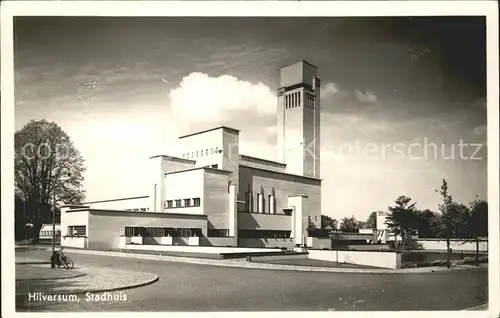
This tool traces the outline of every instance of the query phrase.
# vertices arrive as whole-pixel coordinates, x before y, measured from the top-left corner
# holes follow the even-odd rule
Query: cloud
[[[322,87],[321,88],[321,95],[323,98],[331,96],[339,92],[339,88],[338,85],[332,82],[326,84]]]
[[[474,128],[473,129],[473,133],[477,136],[482,136],[486,134],[487,130],[487,126],[485,125],[481,125]]]
[[[356,90],[355,93],[356,98],[360,101],[362,102],[369,103],[376,103],[378,102],[378,98],[377,97],[373,91],[369,91],[363,92],[359,90]]]
[[[178,87],[171,90],[169,94],[170,100],[170,109],[173,115],[181,120],[185,120],[190,123],[218,123],[233,119],[239,115],[245,114],[251,116],[245,121],[254,123],[255,117],[265,117],[274,115],[276,112],[276,95],[270,88],[260,82],[256,84],[240,80],[234,76],[224,75],[217,77],[212,77],[206,74],[196,72],[184,77]]]

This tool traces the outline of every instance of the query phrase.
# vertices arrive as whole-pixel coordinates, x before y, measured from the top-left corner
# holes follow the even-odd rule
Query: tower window
[[[206,150],[206,155],[210,154],[208,152],[208,147]]]
[[[204,151],[202,149],[200,152],[200,156],[203,156]]]
[[[301,94],[302,93],[298,92],[298,106],[301,106]]]

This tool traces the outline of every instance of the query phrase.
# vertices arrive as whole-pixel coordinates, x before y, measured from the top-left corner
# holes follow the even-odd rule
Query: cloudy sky
[[[276,91],[279,81],[279,68],[296,60],[304,59],[317,66],[322,83],[322,143],[323,213],[338,218],[352,215],[364,220],[372,210],[385,209],[401,194],[411,196],[420,208],[437,209],[440,198],[434,191],[445,177],[449,182],[451,191],[457,200],[467,203],[477,195],[486,198],[486,186],[485,27],[483,18],[147,18],[72,18],[28,17],[15,19],[15,65],[16,129],[20,129],[30,120],[44,118],[58,123],[70,136],[86,160],[87,170],[85,184],[88,201],[147,194],[147,180],[142,170],[149,156],[157,154],[177,154],[179,147],[177,135],[223,124],[240,130],[241,153],[276,160]],[[484,144],[476,154],[477,146],[464,146],[460,154],[460,142],[467,144]]]

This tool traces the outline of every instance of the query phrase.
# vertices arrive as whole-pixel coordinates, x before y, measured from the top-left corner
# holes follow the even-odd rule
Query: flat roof
[[[301,178],[316,181],[322,181],[324,180],[312,177],[305,176],[293,174],[272,170],[270,170],[262,168],[258,168],[241,164],[238,166],[250,169],[259,170],[271,173],[279,174],[284,175]]]
[[[314,65],[305,60],[295,60],[297,61],[292,62],[281,67],[279,68],[281,69],[286,68],[286,67],[301,63],[308,64],[308,65],[313,67],[317,69],[317,66]]]
[[[102,203],[109,202],[122,201],[127,200],[140,199],[149,198],[149,196],[139,196],[135,197],[130,197],[124,198],[112,199],[96,201],[88,202],[83,203],[85,204],[89,204]],[[81,206],[77,206],[75,207],[79,207]]]
[[[170,160],[175,161],[186,163],[191,163],[195,164],[196,162],[197,161],[178,157],[173,156],[161,155],[156,155],[151,157],[150,158],[150,159],[160,157]]]
[[[165,175],[169,175],[173,174],[180,173],[197,170],[203,169],[211,172],[221,172],[225,174],[229,174],[233,172],[231,171],[221,169],[213,168],[212,168],[208,166],[202,166],[200,167],[195,167],[181,170],[173,171],[165,173]]]
[[[133,211],[109,209],[95,209],[89,208],[87,209],[80,209],[80,211],[88,211],[89,213],[96,212],[113,213],[136,214],[152,216],[175,216],[192,218],[205,219],[207,218],[207,215],[203,214],[176,213],[161,212],[147,211]],[[77,212],[79,211],[73,210],[67,211],[69,212]],[[142,226],[146,226],[148,225],[144,225]]]
[[[180,139],[192,136],[199,134],[205,133],[211,131],[221,129],[227,130],[235,133],[239,133],[240,131],[240,130],[226,126],[219,126],[213,128],[207,129],[200,131],[192,133],[178,137]]]
[[[269,163],[278,165],[284,167],[286,167],[286,164],[284,163],[279,162],[270,160],[269,159],[265,159],[242,154],[241,156],[240,154],[240,158],[245,159],[243,158],[247,158],[251,160],[261,161],[265,163]]]

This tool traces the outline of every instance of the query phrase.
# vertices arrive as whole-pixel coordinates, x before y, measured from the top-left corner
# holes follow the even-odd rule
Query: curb
[[[489,304],[487,303],[485,304],[476,306],[468,308],[461,310],[462,311],[487,311],[489,306]]]
[[[57,293],[60,295],[80,295],[88,293],[93,293],[95,294],[100,293],[117,291],[130,289],[137,288],[149,285],[159,281],[159,277],[153,273],[153,278],[143,282],[124,286],[109,288],[96,289],[80,290],[76,290],[62,291]],[[16,294],[15,296],[16,302],[16,306],[24,306],[28,307],[29,302],[28,300],[29,294]]]
[[[436,267],[428,267],[423,270],[420,267],[419,270],[411,269],[375,269],[377,270],[369,269],[337,268],[317,267],[307,266],[285,265],[258,263],[240,262],[226,260],[222,261],[218,260],[180,257],[151,254],[142,254],[122,252],[103,251],[78,249],[73,249],[65,248],[67,252],[105,256],[110,256],[128,258],[156,260],[159,261],[167,261],[203,265],[207,265],[223,267],[232,267],[253,269],[276,270],[299,271],[319,272],[342,273],[375,274],[423,274],[427,273],[453,271],[470,269],[469,267],[461,266],[451,269]],[[475,265],[473,268],[477,268]]]
[[[63,280],[77,278],[82,277],[88,275],[85,273],[79,273],[74,276],[65,277],[51,278],[24,278],[20,279],[16,278],[16,281],[34,281],[53,280]]]
[[[30,261],[26,262],[16,262],[15,265],[34,265],[47,264],[51,264],[51,262],[47,261]]]

